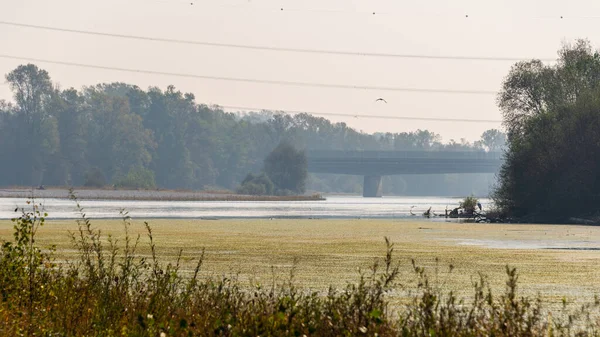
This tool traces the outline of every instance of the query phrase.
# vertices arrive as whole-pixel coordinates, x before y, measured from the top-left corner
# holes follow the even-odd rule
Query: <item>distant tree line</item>
[[[212,107],[197,103],[194,94],[180,92],[170,85],[165,91],[155,87],[144,90],[136,86],[122,83],[100,84],[79,89],[62,89],[53,83],[48,73],[32,64],[17,67],[5,77],[14,97],[13,102],[0,101],[0,155],[4,163],[0,167],[0,185],[36,186],[41,184],[59,186],[111,186],[129,188],[168,188],[173,189],[238,188],[250,171],[259,174],[265,170],[265,158],[282,140],[301,150],[438,150],[475,151],[498,150],[504,145],[505,135],[497,130],[487,130],[479,141],[470,143],[463,139],[443,144],[439,135],[426,130],[411,132],[366,134],[350,128],[344,123],[333,123],[326,119],[306,114],[290,115],[273,111],[246,113],[228,113],[216,106]],[[438,175],[434,177],[386,177],[386,193],[411,194],[444,194],[439,190],[452,194],[471,194],[474,187],[487,189],[488,175]],[[306,188],[326,192],[360,193],[362,177],[327,175],[310,175]]]

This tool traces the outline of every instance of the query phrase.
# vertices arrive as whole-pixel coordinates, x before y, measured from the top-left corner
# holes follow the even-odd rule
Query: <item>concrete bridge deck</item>
[[[309,172],[339,174],[364,175],[363,197],[381,197],[381,177],[387,175],[412,174],[490,173],[497,173],[502,164],[502,153],[496,152],[428,151],[309,151],[307,155]]]

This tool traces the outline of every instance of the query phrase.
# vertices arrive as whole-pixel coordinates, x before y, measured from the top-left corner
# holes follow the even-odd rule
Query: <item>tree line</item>
[[[34,186],[41,185],[64,186],[106,186],[144,188],[192,189],[221,188],[233,189],[239,186],[249,172],[260,173],[264,167],[264,159],[279,143],[288,142],[298,149],[359,150],[435,150],[480,151],[499,150],[504,144],[506,135],[495,129],[485,131],[479,141],[472,143],[462,140],[444,143],[438,134],[425,130],[411,132],[366,134],[349,127],[344,123],[333,123],[326,119],[303,113],[291,115],[275,111],[265,111],[246,113],[228,113],[218,107],[197,103],[194,94],[181,92],[172,85],[163,90],[154,86],[144,90],[136,86],[118,82],[98,84],[77,89],[62,89],[53,83],[48,72],[32,64],[18,66],[5,77],[13,95],[12,102],[0,101],[0,154],[6,164],[0,167],[0,186]],[[307,188],[325,192],[358,192],[362,177],[311,175]],[[408,193],[406,179],[415,190],[429,184],[434,187],[457,178],[439,175],[434,178],[389,177],[388,192]]]

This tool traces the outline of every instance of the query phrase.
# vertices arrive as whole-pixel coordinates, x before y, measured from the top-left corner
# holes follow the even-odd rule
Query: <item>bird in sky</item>
[[[386,100],[382,98],[379,98],[374,101],[377,102],[381,101],[387,104],[387,101]]]

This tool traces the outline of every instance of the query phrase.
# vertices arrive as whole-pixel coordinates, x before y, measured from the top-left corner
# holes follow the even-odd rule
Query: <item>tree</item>
[[[32,124],[43,119],[48,115],[44,109],[44,106],[49,99],[52,91],[52,85],[49,74],[45,71],[32,64],[22,65],[6,75],[6,80],[13,91],[15,100],[20,112],[28,123]]]
[[[394,135],[394,150],[429,150],[441,147],[441,136],[433,132],[426,130],[422,130],[418,130],[413,132],[405,132]]]
[[[32,64],[19,66],[5,77],[13,93],[16,104],[17,117],[15,126],[21,132],[17,133],[17,151],[21,165],[20,183],[28,185],[33,184],[41,184],[48,159],[58,150],[58,137],[56,121],[46,108],[52,93],[52,84],[49,74],[45,71]]]
[[[562,47],[557,65],[547,66],[535,61],[535,70],[520,63],[514,66],[504,83],[499,102],[505,118],[504,122],[509,131],[506,159],[500,173],[500,181],[494,196],[496,204],[507,214],[519,217],[526,217],[530,221],[564,221],[570,217],[597,214],[600,210],[600,180],[597,173],[600,169],[600,152],[597,147],[600,142],[600,57],[586,41],[578,41],[575,45]]]
[[[503,114],[504,122],[509,134],[515,137],[522,135],[529,120],[537,116],[559,109],[566,104],[574,104],[579,96],[600,85],[600,56],[586,40],[578,40],[574,45],[564,45],[559,52],[558,64],[551,66],[544,65],[540,60],[523,61],[515,64],[504,81],[502,89],[498,97],[498,104]]]
[[[499,151],[506,145],[506,134],[496,129],[491,129],[484,132],[481,136],[481,144],[484,149],[488,151],[494,152]]]
[[[287,193],[284,191],[290,191],[294,193],[304,193],[306,181],[308,174],[306,153],[302,150],[298,150],[288,142],[282,142],[268,155],[264,162],[264,170],[267,175],[281,193]]]
[[[59,139],[59,148],[56,154],[51,160],[49,169],[49,173],[46,177],[49,184],[58,185],[80,185],[86,181],[86,172],[89,170],[86,158],[86,153],[88,145],[86,138],[88,122],[84,107],[84,97],[76,90],[72,88],[63,91],[55,90],[52,94],[49,102],[47,108],[56,119],[57,123],[57,131]]]
[[[126,173],[134,167],[147,167],[152,159],[151,151],[156,145],[151,131],[144,128],[141,117],[130,112],[128,102],[125,98],[108,95],[95,89],[88,89],[85,93],[89,117],[89,126],[87,134],[89,147],[87,153],[90,166],[99,167],[105,174],[109,180]]]

